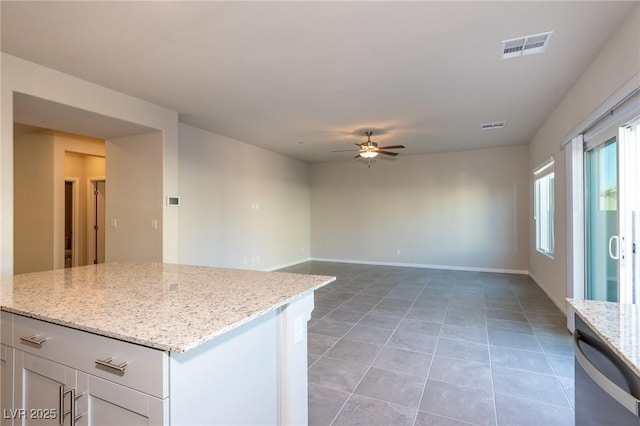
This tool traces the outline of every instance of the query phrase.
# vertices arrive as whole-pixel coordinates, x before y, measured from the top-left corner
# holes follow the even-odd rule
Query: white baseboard
[[[304,258],[287,263],[276,266],[270,267],[263,269],[263,271],[271,272],[274,271],[288,267],[312,260],[310,257],[305,257],[307,258]]]
[[[486,272],[512,274],[529,275],[529,271],[523,270],[492,268],[466,267],[460,266],[437,265],[413,263],[391,262],[366,261],[362,260],[342,259],[320,258],[312,257],[308,260],[316,261],[357,264],[375,265],[386,266],[413,267],[418,268],[463,271],[478,272]]]
[[[536,284],[547,296],[561,311],[564,315],[567,315],[567,311],[566,300],[564,299],[561,301],[556,300],[546,289],[539,284],[540,281],[532,274],[530,272],[529,275],[531,278]]]

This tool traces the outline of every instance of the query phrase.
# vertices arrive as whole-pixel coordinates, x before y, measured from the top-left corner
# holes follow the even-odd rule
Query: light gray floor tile
[[[547,357],[554,371],[557,376],[574,380],[574,370],[575,358],[572,356],[568,356],[547,354]]]
[[[573,344],[571,336],[569,334],[562,336],[539,336],[538,338],[542,347],[547,354],[551,354],[569,356],[574,356]]]
[[[465,314],[464,311],[448,311],[444,319],[444,324],[464,326],[482,328],[486,328],[487,324],[485,319],[484,314],[481,316],[477,314]]]
[[[391,329],[384,329],[362,325],[360,323],[355,326],[345,335],[345,339],[361,341],[364,342],[377,345],[384,345],[393,332]]]
[[[425,378],[427,377],[433,356],[429,354],[388,347],[385,347],[374,362],[372,366],[401,373],[408,374]]]
[[[574,426],[574,415],[571,409],[567,406],[561,406],[548,404],[530,399],[522,398],[512,395],[496,393],[496,407],[498,422],[499,425],[519,426]]]
[[[330,319],[339,321],[348,322],[354,324],[360,320],[365,314],[362,312],[357,312],[345,310],[340,308],[331,312],[325,316],[326,319]]]
[[[392,307],[396,306],[409,308],[413,303],[413,300],[392,297],[392,292],[378,303],[378,306],[388,307]]]
[[[484,328],[469,327],[447,324],[443,324],[441,330],[440,336],[443,337],[453,339],[463,340],[475,343],[486,344],[488,343],[487,332]]]
[[[419,411],[416,419],[415,426],[469,426],[473,424],[461,421],[440,416],[422,411]]]
[[[316,309],[308,326],[309,340],[310,424],[326,424],[336,418],[335,424],[390,425],[401,424],[432,425],[496,424],[494,408],[498,405],[500,426],[510,426],[522,423],[539,425],[570,424],[573,420],[573,357],[570,334],[566,328],[566,318],[529,277],[517,275],[361,265],[313,261],[287,268],[292,272],[313,273],[338,276],[338,280],[316,292]],[[414,397],[405,402],[393,386],[415,386],[415,381],[428,384],[420,401],[420,411],[388,402],[383,399],[411,405]],[[364,364],[330,357],[331,344],[339,344],[339,337],[344,341],[331,355],[360,361]],[[355,388],[371,397],[352,394],[336,417],[338,406]],[[381,352],[367,350],[377,347]]]
[[[327,388],[311,384],[310,383],[308,393],[309,397],[308,410],[309,426],[329,426],[335,417],[350,395],[350,393]]]
[[[414,333],[419,334],[431,336],[438,336],[440,333],[441,324],[406,318],[402,320],[400,324],[398,325],[397,330],[405,331]]]
[[[499,330],[488,329],[488,334],[489,342],[491,345],[508,347],[525,350],[542,352],[542,348],[539,343],[535,335],[530,335]]]
[[[350,392],[354,390],[368,369],[367,365],[360,364],[326,357],[322,357],[315,362],[308,370],[308,382],[314,384],[334,389]]]
[[[443,323],[447,310],[446,306],[442,305],[433,307],[423,306],[414,306],[410,308],[406,314],[406,318],[419,320],[436,323]]]
[[[325,355],[329,357],[358,363],[368,365],[372,364],[382,347],[379,345],[375,345],[358,341],[350,340],[343,338],[336,343]]]
[[[493,366],[493,379],[495,392],[510,395],[531,399],[555,405],[568,406],[565,395],[556,377],[551,375],[547,375]]]
[[[440,338],[435,353],[437,356],[441,356],[477,362],[485,364],[489,364],[490,359],[488,345],[484,345],[460,340]]]
[[[431,380],[428,380],[420,406],[420,410],[450,418],[480,425],[496,425],[493,393],[483,390],[473,389],[453,384]]]
[[[307,356],[307,367],[310,367],[316,361],[320,358],[319,356],[308,353]]]
[[[427,353],[433,353],[439,338],[433,336],[429,336],[398,330],[391,337],[387,344],[390,347]]]
[[[322,355],[332,346],[336,343],[339,339],[335,337],[309,332],[307,336],[308,353],[318,355],[318,356]]]
[[[573,410],[575,411],[575,383],[574,379],[562,377],[559,377],[558,379],[565,392],[565,394]]]
[[[499,309],[487,309],[486,314],[487,319],[493,319],[514,321],[518,321],[522,322],[527,323],[527,318],[523,312],[519,312],[515,311]]]
[[[364,316],[358,324],[373,327],[394,330],[401,321],[403,319],[400,317],[394,317],[382,315],[378,315],[371,313]]]
[[[344,303],[345,304],[340,305],[339,310],[345,311],[349,311],[361,313],[366,313],[375,307],[375,304],[369,303],[365,303],[355,302],[351,300]]]
[[[450,383],[476,389],[481,389],[492,392],[492,379],[490,366],[488,365],[475,362],[439,356],[435,355],[429,374],[429,379]]]
[[[542,374],[553,375],[554,372],[549,363],[547,358],[544,353],[523,350],[497,346],[490,346],[491,362],[493,366],[524,370]]]
[[[341,411],[333,424],[334,426],[349,425],[376,426],[409,426],[413,424],[416,413],[415,409],[397,405],[353,394],[349,399]]]
[[[487,319],[487,328],[490,330],[499,330],[533,335],[534,332],[530,325],[526,322],[515,321],[496,319]]]
[[[321,318],[330,312],[331,312],[331,309],[315,306],[314,310],[312,312],[311,317],[316,319],[320,319]]]
[[[378,303],[382,300],[383,296],[379,296],[363,294],[363,292],[361,292],[350,299],[349,302],[357,303],[372,304],[374,305]]]
[[[426,380],[424,377],[414,376],[387,370],[379,369],[372,366],[366,374],[354,392],[359,395],[366,396],[381,400],[395,404],[417,409],[420,401]]]
[[[371,312],[372,314],[398,317],[402,317],[406,314],[409,309],[408,307],[390,306],[381,306],[377,305]]]
[[[322,318],[314,323],[314,324],[308,327],[308,332],[322,334],[334,337],[340,337],[344,336],[347,332],[353,325],[352,323],[344,322],[326,318]]]

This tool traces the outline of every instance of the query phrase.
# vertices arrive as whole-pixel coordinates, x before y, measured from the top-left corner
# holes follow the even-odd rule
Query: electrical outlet
[[[400,256],[401,252],[400,249],[396,249],[396,255],[399,256]]]
[[[115,218],[110,220],[110,226],[113,228],[117,228],[117,218],[116,220]]]

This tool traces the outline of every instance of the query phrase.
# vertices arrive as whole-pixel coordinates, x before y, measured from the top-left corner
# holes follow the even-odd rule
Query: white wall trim
[[[312,257],[310,260],[315,261],[358,264],[373,265],[388,266],[411,267],[430,269],[450,270],[455,271],[484,272],[499,273],[512,274],[529,275],[529,271],[525,270],[494,268],[465,267],[461,266],[437,265],[414,263],[392,262],[385,262],[345,259],[319,258]]]
[[[561,301],[556,300],[548,291],[539,284],[540,281],[536,278],[533,274],[529,273],[530,278],[534,281],[539,288],[544,291],[544,292],[547,296],[560,310],[566,317],[567,313],[567,307],[566,298]],[[569,326],[567,323],[567,327],[569,328]]]

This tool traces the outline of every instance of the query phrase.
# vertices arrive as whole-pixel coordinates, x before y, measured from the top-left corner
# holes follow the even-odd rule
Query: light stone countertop
[[[640,305],[587,300],[567,299],[568,304],[572,306],[577,315],[621,358],[636,374],[640,375]]]
[[[290,302],[335,280],[335,277],[168,264],[127,262],[94,265],[12,276],[0,279],[0,309],[5,311],[166,351],[184,352]]]

